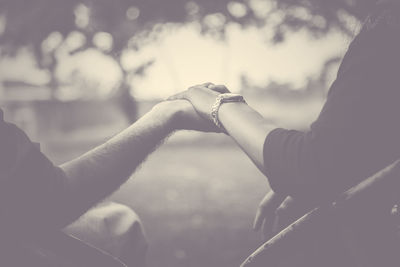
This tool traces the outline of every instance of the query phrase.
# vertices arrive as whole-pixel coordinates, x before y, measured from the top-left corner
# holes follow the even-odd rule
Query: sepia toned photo
[[[400,267],[400,141],[400,0],[21,0],[0,0],[0,267],[338,267]]]

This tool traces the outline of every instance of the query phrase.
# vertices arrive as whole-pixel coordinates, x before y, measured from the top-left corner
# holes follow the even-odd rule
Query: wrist
[[[211,112],[211,118],[213,122],[222,132],[226,132],[225,128],[223,126],[220,121],[219,116],[219,110],[224,104],[235,103],[246,103],[242,95],[230,93],[224,93],[219,95],[218,95],[216,99],[214,104],[212,105]]]
[[[164,128],[168,133],[168,134],[174,132],[174,131],[179,129],[178,125],[179,119],[180,110],[178,106],[173,104],[171,101],[164,101],[155,105],[152,109],[150,113],[152,113],[154,117],[155,116],[158,121],[160,121]]]

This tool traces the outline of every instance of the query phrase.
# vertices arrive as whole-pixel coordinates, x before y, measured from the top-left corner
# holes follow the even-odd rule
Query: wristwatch
[[[220,122],[218,118],[218,113],[220,106],[224,103],[238,102],[242,102],[245,103],[245,101],[242,95],[238,94],[230,93],[223,93],[218,95],[215,102],[212,106],[211,111],[211,116],[213,121],[216,126],[226,133],[226,131],[222,124]]]

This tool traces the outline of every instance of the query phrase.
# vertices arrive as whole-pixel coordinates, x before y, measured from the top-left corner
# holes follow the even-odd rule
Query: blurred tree
[[[182,23],[190,21],[199,21],[204,33],[211,33],[223,37],[226,25],[233,22],[245,26],[249,25],[266,26],[271,27],[274,33],[270,41],[277,43],[284,41],[285,35],[290,32],[305,28],[316,36],[321,36],[327,33],[331,28],[336,28],[349,35],[354,35],[354,22],[361,21],[369,7],[375,0],[240,0],[236,1],[224,0],[199,0],[195,1],[181,0],[69,0],[0,0],[0,25],[0,45],[2,54],[13,55],[22,47],[30,47],[34,54],[39,67],[47,69],[50,75],[49,85],[55,95],[58,83],[55,73],[57,62],[57,52],[75,34],[75,43],[70,41],[68,53],[72,54],[90,48],[96,48],[109,55],[113,56],[120,66],[123,77],[118,95],[123,99],[122,106],[128,110],[134,108],[133,100],[127,101],[127,97],[131,98],[129,80],[134,75],[141,75],[152,62],[147,62],[133,70],[126,70],[121,63],[121,54],[126,48],[139,49],[136,42],[139,37],[147,35],[155,24],[169,22]],[[127,116],[132,120],[135,112]]]

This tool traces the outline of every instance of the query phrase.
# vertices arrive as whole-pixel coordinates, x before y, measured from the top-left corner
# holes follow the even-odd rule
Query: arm
[[[28,137],[17,127],[0,120],[0,131],[2,138],[0,138],[0,215],[3,227],[13,235],[25,235],[52,228],[60,228],[71,222],[82,214],[93,205],[117,189],[161,142],[172,132],[179,129],[213,130],[209,124],[204,124],[188,101],[178,101],[158,104],[151,111],[125,130],[108,141],[78,158],[64,164],[59,167],[54,166],[30,141]]]
[[[158,104],[148,113],[141,118],[128,128],[105,143],[88,152],[80,157],[64,164],[61,167],[67,176],[66,185],[70,198],[66,200],[66,203],[73,203],[69,206],[71,214],[80,215],[94,204],[110,194],[126,181],[135,170],[156,147],[169,135],[174,131],[183,129],[190,130],[215,131],[215,126],[199,117],[197,113],[189,102],[184,100],[178,100],[173,102],[162,102]]]
[[[265,173],[263,148],[266,137],[275,127],[272,125],[256,111],[243,102],[238,103],[225,103],[220,106],[218,113],[218,119],[225,129],[228,135],[233,138],[242,149],[257,166],[261,172]],[[184,99],[189,100],[202,118],[212,123],[211,112],[211,107],[214,104],[219,93],[225,93],[230,91],[225,86],[221,85],[216,86],[211,83],[206,83],[191,87],[187,90],[170,97],[169,100]]]
[[[245,103],[240,102],[238,103],[225,103],[220,106],[218,113],[218,119],[225,129],[228,135],[232,137],[241,148],[255,164],[261,172],[265,174],[264,157],[264,143],[267,136],[275,127],[266,120],[257,112]],[[212,121],[210,115],[211,107],[214,103],[218,93],[222,93],[229,92],[225,86],[214,86],[210,82],[202,85],[192,87],[185,91],[169,98],[170,100],[179,99],[185,99],[189,100],[204,119]],[[274,213],[276,209],[285,198],[286,194],[277,194],[270,190],[259,205],[254,222],[253,228],[257,231],[262,228],[266,236],[270,235],[270,229],[275,218]]]
[[[103,198],[109,195],[128,179],[134,171],[157,146],[174,130],[173,126],[173,122],[176,111],[169,106],[163,105],[158,105],[132,125],[106,142],[81,156],[60,166],[63,170],[66,176],[66,190],[71,198],[66,200],[72,204],[67,206],[72,214],[77,214],[81,213]]]
[[[268,178],[272,189],[279,194],[306,197],[325,196],[328,192],[334,194],[351,184],[354,180],[348,179],[353,177],[360,178],[360,172],[356,176],[353,170],[362,170],[354,165],[354,160],[360,159],[364,160],[371,155],[377,157],[375,153],[364,154],[366,142],[366,130],[370,124],[362,126],[353,122],[365,121],[364,117],[360,118],[359,115],[365,116],[365,109],[371,109],[358,91],[359,84],[347,84],[353,82],[359,82],[358,78],[351,76],[351,78],[340,83],[335,83],[332,91],[317,121],[313,123],[310,131],[304,132],[274,128],[264,118],[245,103],[223,103],[220,107],[218,113],[218,119],[228,133],[241,147],[257,166]],[[192,87],[187,90],[172,97],[169,99],[186,99],[190,101],[200,115],[207,120],[212,121],[211,109],[221,91],[228,91],[224,86],[215,86],[208,83]],[[214,87],[222,87],[226,90],[217,89]]]
[[[282,195],[287,195],[297,190],[301,191],[310,183],[314,182],[316,175],[316,164],[310,139],[310,134],[297,131],[290,131],[282,129],[277,129],[272,125],[257,112],[245,103],[241,102],[231,102],[227,103],[222,103],[219,107],[217,117],[229,136],[235,140],[242,149],[262,172],[267,176],[272,189]],[[191,102],[198,113],[207,121],[213,121],[211,110],[219,93],[229,92],[225,86],[220,85],[216,86],[209,83],[194,86],[183,92],[169,98],[172,99],[186,99]]]
[[[266,142],[267,137],[275,128],[258,113],[245,103],[240,102],[238,103],[224,103],[219,110],[219,120],[222,124],[227,132],[258,167],[262,171],[269,177],[272,177],[268,180],[275,191],[270,190],[259,204],[254,221],[253,228],[255,231],[262,230],[264,240],[268,239],[278,231],[308,210],[313,204],[303,200],[298,201],[294,201],[290,196],[286,197],[289,192],[280,189],[277,185],[281,181],[276,181],[276,177],[270,176],[271,171],[277,167],[267,168],[268,161],[272,161],[277,166],[285,166],[284,168],[301,171],[288,163],[292,157],[281,158],[279,150],[283,150],[288,144],[292,144],[296,148],[291,150],[292,154],[300,153],[296,150],[302,142],[302,137],[307,135],[307,133],[292,131],[293,135],[297,137],[295,142],[291,141],[287,138],[282,146],[278,144],[270,145]],[[268,153],[267,149],[272,149],[274,154]],[[284,180],[291,179],[288,173]],[[286,131],[279,128],[276,132],[280,135],[278,131]],[[303,157],[307,157],[307,152],[302,154]],[[308,166],[315,164],[311,162]],[[284,138],[281,135],[278,139]],[[268,159],[264,157],[270,155]],[[278,155],[278,160],[274,157]],[[308,150],[303,148],[304,152]]]
[[[219,109],[218,116],[221,123],[231,138],[233,138],[236,142],[262,172],[265,173],[264,158],[263,148],[266,138],[271,131],[276,128],[276,127],[271,124],[256,111],[246,104],[244,103],[224,103]]]

